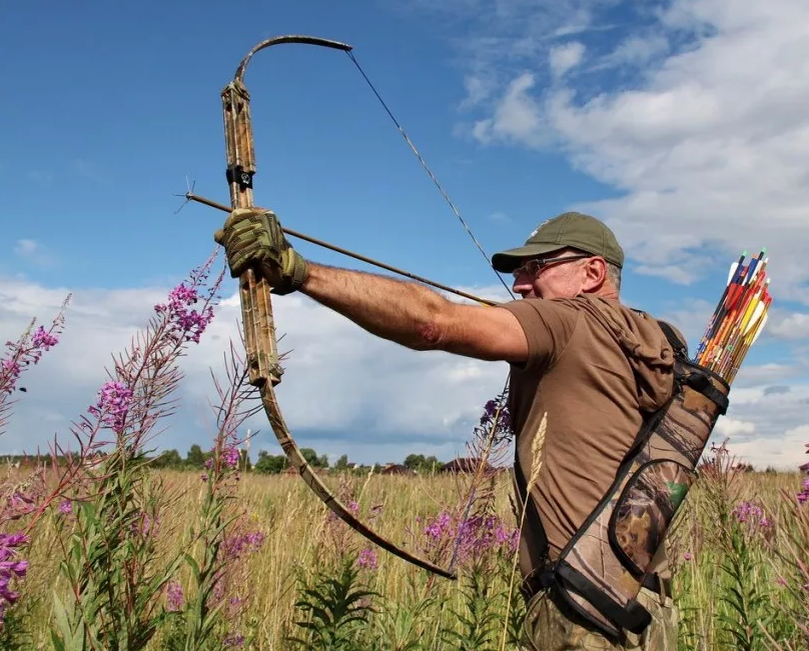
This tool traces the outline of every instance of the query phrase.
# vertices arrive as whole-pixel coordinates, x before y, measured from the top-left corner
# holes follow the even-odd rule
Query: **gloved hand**
[[[276,216],[273,212],[247,208],[233,210],[222,228],[216,231],[214,238],[216,242],[224,246],[231,272],[232,277],[240,276],[245,270],[252,267],[270,283],[272,293],[282,295],[298,290],[306,279],[307,273],[307,264],[303,257],[294,250],[286,239]]]

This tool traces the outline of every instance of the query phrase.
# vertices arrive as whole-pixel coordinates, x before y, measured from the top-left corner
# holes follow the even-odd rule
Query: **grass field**
[[[296,476],[256,476],[248,473],[232,484],[227,509],[242,517],[230,534],[222,578],[217,603],[226,604],[208,648],[237,647],[259,649],[299,648],[286,637],[307,639],[305,648],[382,649],[492,649],[512,647],[522,613],[518,597],[506,608],[512,558],[510,545],[494,543],[463,565],[459,582],[436,578],[380,550],[378,556],[365,541],[330,514]],[[711,473],[691,492],[670,544],[670,558],[676,569],[676,600],[681,612],[681,649],[737,649],[778,648],[768,641],[765,629],[784,647],[805,648],[806,638],[798,627],[807,615],[800,565],[790,567],[790,560],[806,560],[807,543],[787,497],[800,491],[800,474],[736,473]],[[360,517],[372,520],[378,532],[423,553],[446,553],[446,543],[455,541],[450,526],[445,531],[423,519],[457,505],[459,487],[450,476],[423,478],[384,476],[328,479],[349,501],[356,500]],[[27,554],[30,564],[18,604],[7,613],[3,649],[52,649],[54,592],[66,604],[71,598],[71,587],[59,568],[77,526],[76,514],[56,504],[33,531]],[[208,487],[198,473],[162,471],[148,474],[144,486],[159,492],[166,502],[146,534],[158,542],[151,564],[155,566],[181,549],[201,559],[201,542],[191,543],[201,523]],[[153,649],[185,648],[185,608],[198,588],[189,564],[181,564],[155,602],[158,607],[172,609],[146,648]],[[506,479],[498,481],[492,505],[505,528],[515,523],[508,504]],[[353,602],[355,621],[336,622],[351,590],[374,592]],[[331,640],[308,637],[308,631],[294,623],[309,620],[330,631]],[[313,602],[321,592],[322,621],[300,606],[300,600]],[[748,501],[761,506],[762,515],[743,505]],[[356,569],[356,576],[344,573],[343,562]],[[337,580],[330,587],[323,579]]]

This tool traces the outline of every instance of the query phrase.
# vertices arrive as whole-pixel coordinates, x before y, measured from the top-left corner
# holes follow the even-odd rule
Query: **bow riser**
[[[249,268],[239,277],[240,301],[245,334],[246,359],[251,386],[260,386],[269,380],[273,387],[280,382],[282,370],[278,362],[277,344],[269,283]],[[252,179],[256,170],[250,111],[249,93],[239,80],[234,80],[221,92],[227,152],[227,176],[232,209],[253,207]]]

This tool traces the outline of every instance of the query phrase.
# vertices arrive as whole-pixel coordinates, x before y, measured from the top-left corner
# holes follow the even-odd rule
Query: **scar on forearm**
[[[427,324],[423,325],[418,328],[418,333],[425,347],[432,348],[437,347],[441,340],[441,333],[435,321]]]

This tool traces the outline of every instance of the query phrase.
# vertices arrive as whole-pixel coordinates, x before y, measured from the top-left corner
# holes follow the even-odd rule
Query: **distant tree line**
[[[212,453],[203,451],[199,445],[193,444],[184,460],[176,449],[165,451],[151,462],[153,467],[177,470],[202,470]],[[330,464],[327,455],[318,455],[313,448],[301,448],[301,455],[314,469],[361,474],[368,472],[373,468],[378,470],[383,468],[381,464],[369,465],[360,465],[349,462],[348,454],[340,456],[334,464]],[[253,464],[243,449],[240,468],[259,474],[280,474],[289,468],[289,462],[284,454],[274,455],[265,450],[259,451],[257,461]],[[436,473],[444,464],[434,456],[425,457],[421,454],[409,454],[401,465],[420,474]]]
[[[372,471],[381,472],[393,466],[415,472],[422,475],[437,473],[451,464],[446,464],[435,457],[421,454],[409,454],[401,464],[383,464],[363,465],[349,462],[348,455],[341,455],[334,464],[330,464],[327,455],[318,455],[313,448],[301,448],[301,453],[311,467],[319,471],[342,472],[359,475],[366,474]],[[176,449],[167,450],[154,457],[151,462],[152,467],[159,469],[198,471],[204,470],[206,463],[214,453],[202,450],[199,444],[192,444],[184,459]],[[250,471],[259,474],[279,474],[289,469],[289,462],[284,454],[274,455],[265,450],[259,451],[256,463],[252,464],[246,450],[240,450],[239,470]],[[37,463],[35,456],[14,455],[0,455],[0,467],[5,464],[14,466],[50,463],[53,458],[44,454]],[[747,473],[758,472],[751,463],[737,462],[737,470]],[[768,474],[779,472],[769,465],[763,472]],[[56,458],[57,465],[63,465],[66,459],[60,456]]]

